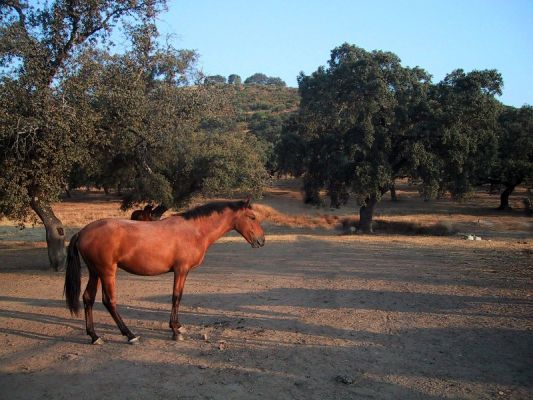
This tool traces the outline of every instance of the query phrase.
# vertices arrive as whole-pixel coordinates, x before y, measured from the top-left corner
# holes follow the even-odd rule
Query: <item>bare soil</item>
[[[384,199],[379,206],[379,218],[430,223],[447,221],[457,227],[461,234],[444,237],[385,234],[344,236],[327,224],[305,224],[324,215],[348,215],[356,209],[353,203],[339,210],[318,209],[302,205],[294,182],[282,181],[269,191],[262,202],[288,218],[284,226],[266,219],[267,246],[255,250],[233,233],[211,247],[202,266],[188,276],[179,320],[187,329],[186,341],[173,342],[168,324],[173,276],[140,277],[121,272],[118,277],[119,309],[129,329],[142,337],[138,345],[129,346],[100,302],[95,307],[96,330],[107,342],[101,346],[90,346],[82,317],[71,317],[62,298],[64,274],[49,271],[41,226],[18,231],[9,220],[0,225],[0,386],[0,399],[177,399],[355,399],[525,399],[533,397],[533,241],[531,219],[518,210],[502,214],[491,210],[497,206],[497,197],[482,193],[460,205],[446,199],[424,204],[407,185],[400,192],[400,203]],[[117,210],[118,200],[91,193],[56,205],[71,234],[89,220],[109,215],[128,216]],[[467,232],[483,237],[479,242],[462,239]],[[520,192],[511,200],[520,207]]]

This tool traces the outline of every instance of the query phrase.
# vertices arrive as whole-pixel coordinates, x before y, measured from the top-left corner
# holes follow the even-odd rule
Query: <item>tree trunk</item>
[[[339,198],[338,193],[333,191],[329,193],[330,201],[330,208],[340,208],[340,202]]]
[[[31,206],[43,223],[45,227],[49,261],[51,268],[57,271],[61,271],[64,270],[66,258],[65,237],[65,231],[62,223],[55,215],[50,205],[46,204],[43,204],[39,197],[36,196],[31,199]]]
[[[497,210],[507,210],[511,208],[509,205],[509,197],[514,190],[517,185],[515,184],[508,184],[503,192],[501,193],[500,198],[500,205]]]
[[[490,179],[490,183],[489,194],[493,195],[496,191],[499,195],[501,192],[501,184],[499,181],[491,180]]]
[[[390,187],[391,201],[396,202],[398,201],[398,198],[396,192],[395,185],[393,182]]]
[[[371,196],[367,198],[365,205],[360,207],[360,211],[359,212],[360,218],[358,230],[363,233],[373,233],[372,221],[373,217],[374,211],[375,206],[378,202],[375,195],[371,195]]]

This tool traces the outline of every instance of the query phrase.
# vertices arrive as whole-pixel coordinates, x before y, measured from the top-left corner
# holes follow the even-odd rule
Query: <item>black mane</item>
[[[179,216],[187,220],[191,219],[195,219],[203,217],[207,217],[211,215],[215,212],[219,213],[219,214],[223,213],[225,209],[229,208],[233,211],[238,211],[238,210],[246,207],[247,202],[243,201],[222,201],[218,202],[213,202],[202,205],[176,215]]]

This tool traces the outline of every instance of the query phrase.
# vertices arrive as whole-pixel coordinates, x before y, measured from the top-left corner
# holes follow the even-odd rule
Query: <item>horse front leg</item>
[[[174,273],[174,284],[172,300],[172,308],[170,318],[169,326],[173,332],[173,340],[180,341],[184,340],[184,336],[185,330],[179,322],[178,315],[178,311],[183,292],[185,281],[187,276],[188,270],[176,270]]]

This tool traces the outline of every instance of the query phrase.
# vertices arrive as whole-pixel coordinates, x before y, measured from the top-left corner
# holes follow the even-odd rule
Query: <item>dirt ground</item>
[[[378,217],[429,223],[446,221],[458,228],[461,234],[443,237],[384,234],[346,236],[324,226],[280,226],[264,220],[268,243],[262,249],[253,249],[234,233],[211,247],[202,266],[189,274],[180,310],[180,322],[188,329],[185,342],[172,342],[168,324],[173,276],[140,277],[121,272],[117,278],[119,309],[128,327],[142,338],[138,345],[129,346],[100,302],[95,307],[96,330],[107,342],[101,346],[91,346],[81,317],[71,317],[62,298],[64,274],[49,271],[41,226],[20,231],[5,220],[0,227],[0,395],[0,399],[259,399],[524,399],[533,397],[533,247],[532,220],[519,211],[496,213],[497,197],[482,193],[462,205],[445,200],[424,203],[405,187],[397,204],[385,199],[379,204]],[[120,216],[116,200],[107,201],[97,194],[59,204],[55,209],[70,226],[69,235],[88,220],[109,215]],[[353,203],[339,210],[318,209],[302,205],[292,182],[278,182],[261,202],[284,214],[314,217],[323,214],[347,215],[355,209]],[[466,233],[478,234],[483,240],[463,240]],[[518,206],[520,192],[512,199]]]

